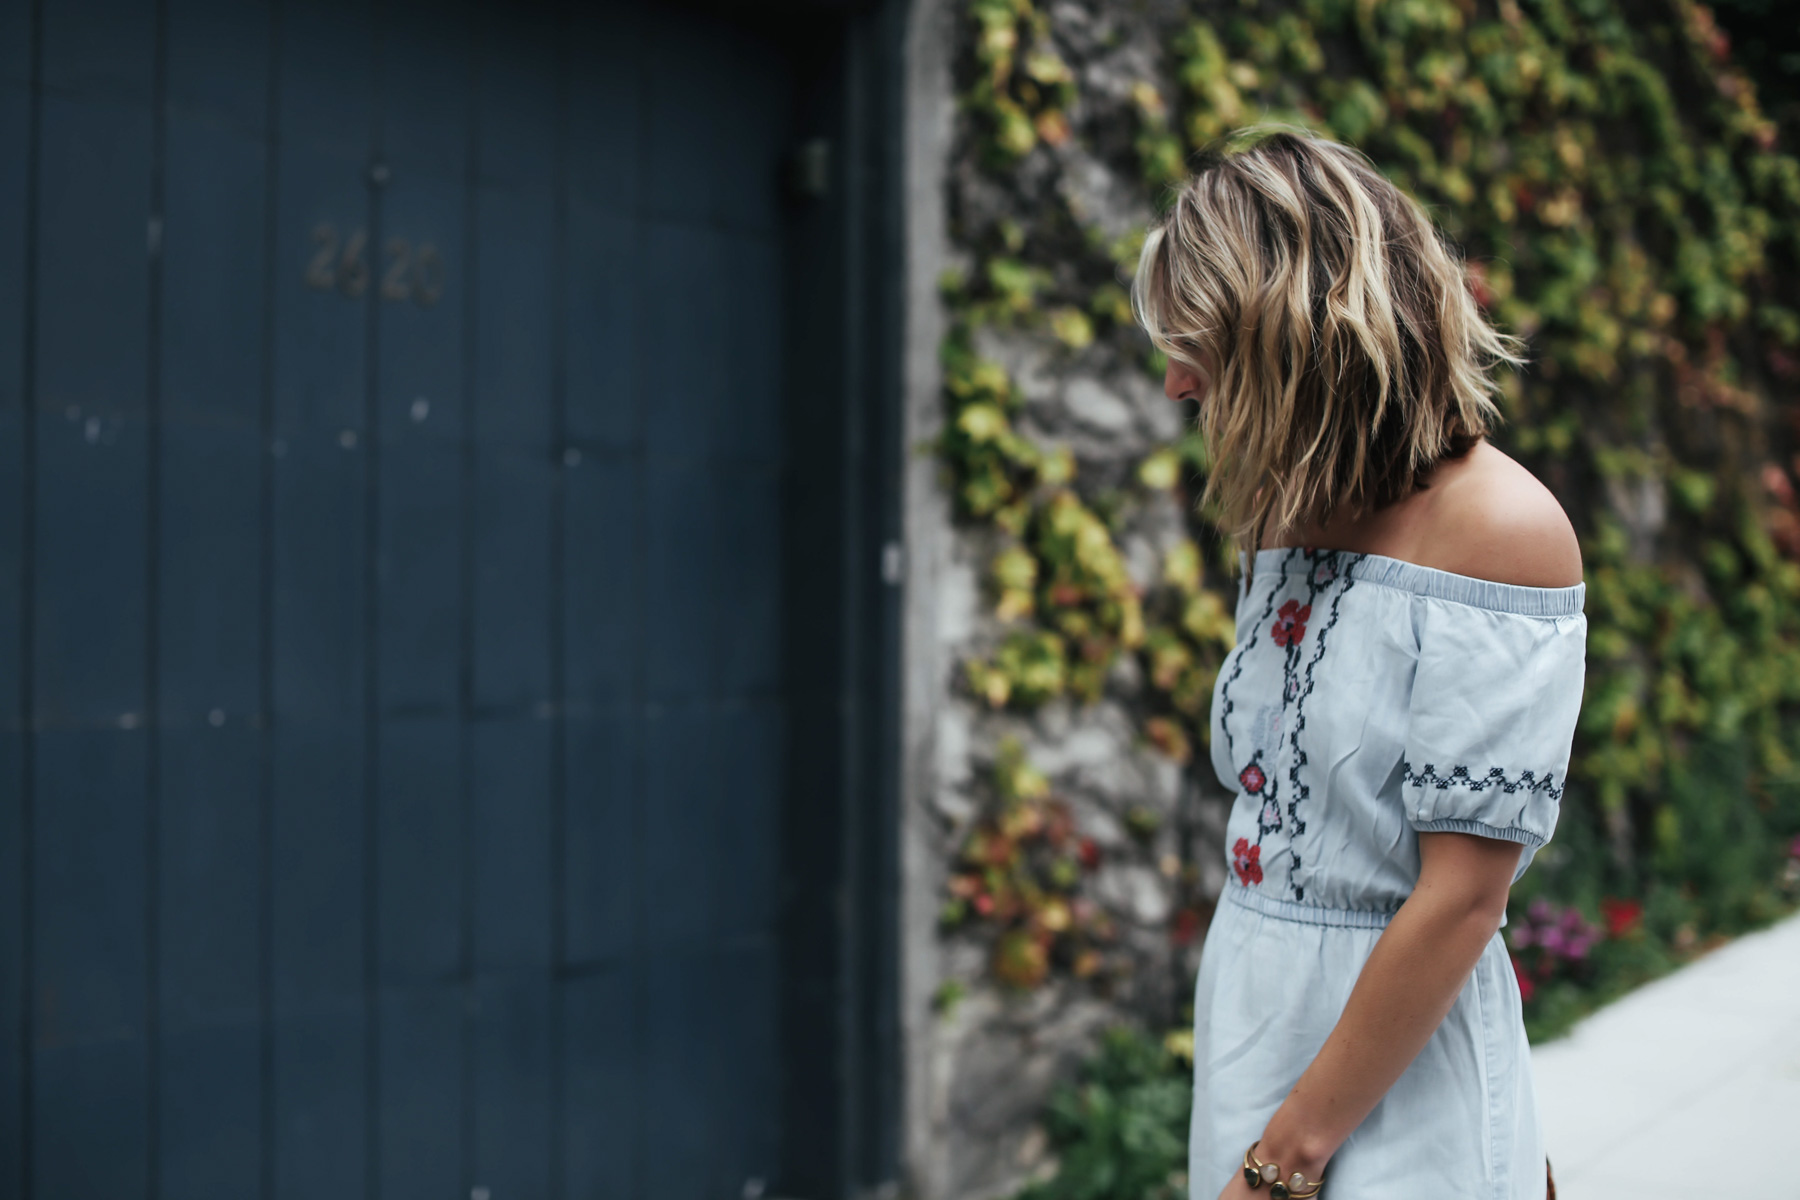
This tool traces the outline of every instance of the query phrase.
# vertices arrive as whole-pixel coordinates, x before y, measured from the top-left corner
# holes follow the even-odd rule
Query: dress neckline
[[[1336,554],[1343,563],[1342,572],[1356,581],[1373,583],[1447,601],[1497,611],[1536,616],[1572,615],[1582,612],[1585,598],[1585,582],[1556,587],[1506,583],[1465,575],[1376,553],[1343,550],[1327,547],[1288,546],[1259,549],[1255,556],[1255,576],[1259,583],[1265,571],[1281,579],[1292,573],[1281,568],[1297,554]],[[1239,551],[1240,568],[1245,564],[1245,554]]]

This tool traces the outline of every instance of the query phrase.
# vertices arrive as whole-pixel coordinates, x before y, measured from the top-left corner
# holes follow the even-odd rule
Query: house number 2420
[[[319,223],[312,231],[313,252],[303,275],[306,285],[319,290],[336,291],[352,299],[364,296],[371,282],[372,269],[369,261],[366,230],[358,229],[343,237],[333,223]],[[441,299],[445,285],[445,266],[439,250],[430,242],[413,243],[404,237],[390,237],[386,242],[378,294],[385,300],[413,302],[427,308]]]

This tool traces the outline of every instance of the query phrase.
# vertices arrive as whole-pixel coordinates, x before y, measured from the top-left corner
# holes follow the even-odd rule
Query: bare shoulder
[[[1510,456],[1483,440],[1462,459],[1439,470],[1426,494],[1436,493],[1420,515],[1419,536],[1430,543],[1447,570],[1499,582],[1542,587],[1564,587],[1581,582],[1583,574],[1579,543],[1567,514],[1546,486]]]

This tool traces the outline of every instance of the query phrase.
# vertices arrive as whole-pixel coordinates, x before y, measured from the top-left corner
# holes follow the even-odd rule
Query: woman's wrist
[[[1279,1112],[1265,1130],[1256,1147],[1255,1157],[1262,1162],[1279,1164],[1281,1178],[1285,1180],[1297,1171],[1309,1181],[1321,1180],[1330,1158],[1336,1148],[1335,1144],[1327,1145],[1320,1139],[1288,1124]]]

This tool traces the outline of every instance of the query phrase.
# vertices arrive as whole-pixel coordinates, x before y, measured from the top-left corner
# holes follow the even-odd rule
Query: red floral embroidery
[[[1260,863],[1260,846],[1249,845],[1247,838],[1239,838],[1233,847],[1233,867],[1241,882],[1247,886],[1253,884],[1260,884],[1263,879],[1263,873]]]
[[[1311,605],[1302,606],[1295,599],[1288,599],[1278,611],[1277,618],[1271,630],[1272,640],[1279,646],[1286,648],[1299,642],[1304,636],[1306,628],[1305,623],[1311,617]]]
[[[1247,794],[1258,794],[1266,784],[1266,776],[1262,769],[1253,762],[1240,773],[1239,780]]]

